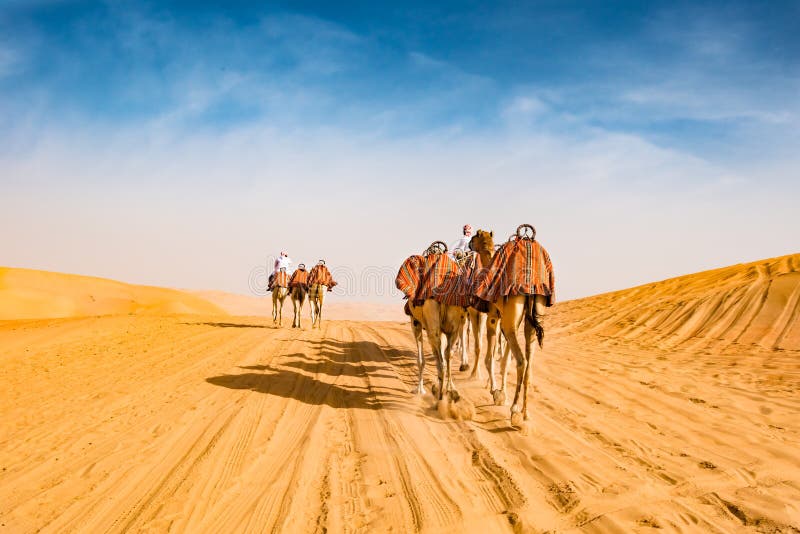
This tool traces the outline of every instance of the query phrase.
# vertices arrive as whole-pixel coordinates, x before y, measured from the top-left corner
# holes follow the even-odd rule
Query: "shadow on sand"
[[[186,325],[197,325],[210,326],[220,328],[267,328],[272,329],[276,328],[271,325],[251,324],[241,323],[219,322],[198,322],[196,323],[180,323]]]
[[[251,365],[239,367],[252,372],[222,375],[206,378],[207,383],[231,389],[249,390],[259,393],[294,399],[307,404],[320,405],[324,404],[336,408],[382,409],[391,408],[404,409],[409,395],[404,387],[399,388],[372,384],[372,380],[397,378],[396,374],[391,373],[393,367],[406,367],[409,354],[389,347],[382,347],[371,341],[359,341],[311,340],[305,342],[309,347],[309,354],[299,352],[276,356],[270,365]]]

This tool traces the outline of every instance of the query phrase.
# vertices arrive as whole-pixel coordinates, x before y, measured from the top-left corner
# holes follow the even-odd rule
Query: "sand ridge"
[[[0,267],[0,319],[33,319],[126,314],[164,314],[175,313],[226,314],[221,308],[197,296],[178,290],[158,287],[137,285],[101,278],[36,270],[4,267]]]

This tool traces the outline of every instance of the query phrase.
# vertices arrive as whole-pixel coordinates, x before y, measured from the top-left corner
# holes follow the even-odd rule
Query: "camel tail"
[[[535,311],[535,295],[530,295],[526,300],[526,319],[535,331],[538,343],[541,349],[543,347],[544,329]]]

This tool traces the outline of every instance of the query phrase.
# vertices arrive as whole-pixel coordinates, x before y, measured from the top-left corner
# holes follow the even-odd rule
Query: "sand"
[[[333,320],[364,321],[405,321],[406,317],[404,313],[402,304],[398,305],[399,300],[392,302],[371,302],[355,301],[351,298],[342,298],[334,292],[328,292],[326,296],[324,307],[324,317]],[[239,316],[271,316],[272,312],[271,292],[265,296],[243,295],[220,291],[190,291],[190,293],[214,304],[229,314]],[[284,318],[289,317],[291,322],[293,311],[291,301],[287,298],[284,307]],[[303,316],[308,316],[308,308]]]
[[[23,319],[60,318],[99,315],[124,314],[166,314],[175,313],[226,314],[221,308],[197,296],[178,290],[147,286],[136,285],[100,278],[27,269],[0,267],[0,319]]]
[[[327,321],[321,331],[274,329],[267,318],[208,314],[145,314],[0,321],[0,530],[11,532],[175,531],[180,532],[467,532],[798,532],[800,517],[800,354],[797,335],[800,254],[694,275],[558,305],[549,319],[545,348],[535,356],[530,424],[521,432],[508,427],[509,408],[492,406],[484,385],[456,372],[457,385],[474,416],[463,421],[434,408],[432,398],[412,396],[416,367],[410,327],[399,322]]]

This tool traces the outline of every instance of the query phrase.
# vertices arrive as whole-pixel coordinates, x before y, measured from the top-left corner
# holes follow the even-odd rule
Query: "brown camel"
[[[552,294],[510,294],[498,298],[488,306],[488,341],[487,360],[490,376],[490,387],[495,404],[502,405],[505,401],[505,376],[502,382],[502,389],[497,387],[494,369],[494,360],[493,355],[497,329],[491,326],[499,323],[508,344],[508,348],[517,361],[517,385],[511,409],[511,424],[519,427],[521,422],[528,419],[527,404],[527,393],[532,365],[534,334],[541,348],[544,334],[543,321],[545,307],[552,303]],[[494,249],[491,232],[473,244],[482,258],[491,262],[491,253]],[[535,230],[528,225],[521,225],[518,229],[518,239],[526,239],[533,242],[535,237]],[[524,321],[524,352],[518,341],[517,332]],[[485,295],[489,280],[483,280],[477,290],[478,296]],[[552,269],[546,251],[542,249],[547,265],[552,289]],[[503,362],[504,372],[507,362]],[[526,227],[530,232],[525,235]],[[500,272],[504,276],[509,274]]]
[[[286,272],[285,268],[281,268],[279,272],[275,274],[271,282],[270,289],[272,292],[273,314],[273,325],[282,326],[282,310],[284,302],[289,292],[289,276]]]
[[[474,362],[470,379],[480,379],[481,377],[479,361],[483,347],[484,331],[488,341],[493,340],[496,335],[499,323],[496,318],[492,323],[488,322],[487,303],[479,309],[474,302],[467,308],[468,321],[473,337]],[[494,251],[493,242],[493,232],[479,229],[470,242],[470,248],[472,252],[468,254],[464,266],[470,273],[473,289],[481,274],[490,263]],[[494,342],[487,343],[487,352],[485,357],[486,367],[490,371],[490,364],[495,346]],[[468,353],[465,349],[461,370],[468,370],[470,366]],[[466,327],[462,337],[464,346],[466,350]],[[488,308],[494,305],[488,302]]]
[[[284,302],[289,292],[289,289],[285,287],[274,287],[272,291],[273,313],[273,325],[282,326],[282,310]]]
[[[470,367],[470,361],[468,341],[470,329],[475,336],[476,362],[480,351],[480,339],[482,328],[480,321],[481,318],[485,320],[485,314],[479,316],[472,306],[468,306],[467,312],[460,336],[456,338],[455,348],[461,353],[461,364],[459,368],[460,371],[467,371]],[[456,250],[453,256],[460,267],[464,276],[470,279],[479,261],[477,254],[473,251],[466,251]]]
[[[301,328],[301,314],[302,308],[306,300],[308,289],[308,271],[305,270],[305,265],[301,263],[293,273],[289,282],[290,294],[292,300],[294,311],[293,328]]]
[[[330,272],[325,265],[324,260],[320,260],[318,264],[311,269],[308,280],[309,286],[308,294],[311,311],[312,328],[316,327],[321,329],[322,311],[326,292],[337,284],[333,279]]]
[[[327,286],[323,284],[318,284],[314,283],[309,286],[308,295],[311,314],[312,328],[321,328],[322,310],[324,302],[325,293],[327,292]]]
[[[305,286],[297,285],[292,287],[290,291],[291,298],[294,310],[294,317],[292,327],[295,328],[301,328],[301,312],[306,300],[307,294],[307,290]]]
[[[412,256],[406,261],[398,274],[397,286],[402,290],[408,291],[409,301],[406,305],[406,313],[411,316],[412,328],[418,351],[418,366],[419,372],[416,393],[425,394],[423,375],[425,363],[422,342],[422,331],[426,332],[433,351],[437,366],[438,384],[434,385],[433,392],[438,400],[442,400],[445,393],[455,402],[460,398],[452,378],[451,367],[451,353],[456,339],[461,333],[465,316],[465,307],[448,303],[452,295],[448,295],[449,291],[443,290],[446,285],[452,284],[460,272],[457,264],[446,255],[447,247],[442,241],[436,241],[428,248],[423,256]],[[405,287],[400,280],[405,268],[415,281]],[[437,273],[446,272],[449,276],[444,281],[437,279]],[[437,287],[422,287],[429,281]],[[421,281],[423,286],[417,286]]]

